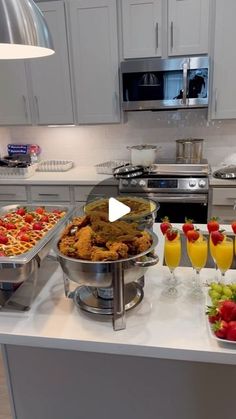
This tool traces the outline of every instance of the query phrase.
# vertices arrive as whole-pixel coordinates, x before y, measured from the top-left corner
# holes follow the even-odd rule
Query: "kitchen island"
[[[178,418],[185,419],[230,418],[234,413],[234,387],[236,368],[236,345],[220,346],[209,334],[205,314],[205,296],[196,300],[190,298],[192,268],[177,268],[177,276],[181,282],[179,286],[180,295],[178,299],[167,299],[163,296],[164,280],[168,275],[167,267],[162,266],[163,254],[163,241],[158,224],[155,228],[160,240],[157,249],[160,260],[158,265],[149,269],[146,276],[145,295],[141,304],[127,314],[126,330],[114,332],[109,318],[101,320],[78,310],[70,299],[65,298],[61,270],[55,262],[45,261],[40,274],[44,279],[47,275],[49,280],[38,296],[29,312],[25,313],[0,312],[0,336],[11,395],[13,411],[16,419],[80,419],[96,417],[101,418],[154,418],[167,419]],[[203,282],[214,279],[215,273],[214,269],[204,269],[201,275]],[[228,271],[228,280],[236,281],[236,271]]]

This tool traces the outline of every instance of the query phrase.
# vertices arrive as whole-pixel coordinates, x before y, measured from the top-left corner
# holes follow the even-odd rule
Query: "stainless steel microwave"
[[[120,70],[123,100],[122,105],[124,111],[131,111],[154,110],[208,107],[209,66],[209,61],[208,57],[184,57],[164,59],[157,58],[128,60],[121,62]]]

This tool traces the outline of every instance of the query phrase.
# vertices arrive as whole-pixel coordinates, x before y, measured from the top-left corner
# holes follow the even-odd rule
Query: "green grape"
[[[233,293],[229,286],[224,286],[223,289],[223,295],[228,296],[226,297],[231,298],[233,294]]]
[[[235,292],[236,292],[236,283],[233,283],[229,285],[232,291]]]
[[[217,283],[212,283],[211,285],[211,289],[217,291],[218,293],[222,293],[223,289],[222,285],[221,285]]]
[[[210,289],[208,292],[210,297],[211,297],[212,301],[215,300],[219,300],[221,298],[221,294],[214,290]]]

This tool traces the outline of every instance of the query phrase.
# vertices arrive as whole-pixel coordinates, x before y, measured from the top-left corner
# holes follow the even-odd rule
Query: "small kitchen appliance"
[[[209,182],[208,180],[209,168],[207,161],[203,161],[198,164],[181,164],[175,161],[164,161],[153,165],[145,172],[133,178],[126,178],[123,175],[119,182],[119,193],[149,198],[156,201],[161,205],[157,215],[156,221],[160,221],[165,216],[169,216],[171,222],[184,222],[185,217],[192,219],[198,223],[206,223],[208,216],[208,204]]]

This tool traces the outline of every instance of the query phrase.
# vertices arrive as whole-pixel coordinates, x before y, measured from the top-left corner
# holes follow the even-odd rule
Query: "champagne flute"
[[[212,237],[210,232],[209,239],[209,247],[210,253],[215,265],[215,269],[216,275],[215,274],[216,280],[217,281],[218,281],[217,274],[217,267],[215,255],[215,246],[212,240]]]
[[[165,295],[172,297],[176,297],[178,295],[178,291],[176,287],[176,283],[177,283],[174,273],[175,270],[179,265],[181,257],[181,241],[179,232],[175,238],[170,240],[168,239],[168,235],[165,236],[165,240],[164,251],[165,262],[169,269],[170,273],[169,283],[166,292],[165,290]]]
[[[221,274],[221,282],[224,283],[225,281],[225,275],[227,271],[231,266],[233,259],[234,248],[233,243],[233,239],[225,236],[223,240],[218,242],[215,246],[215,250],[214,251],[216,262]]]
[[[200,237],[196,240],[188,243],[187,247],[188,251],[189,258],[191,262],[193,268],[195,272],[193,279],[193,290],[192,294],[197,296],[202,294],[200,279],[200,272],[202,268],[206,265],[208,253],[208,242],[206,238],[204,236],[200,235]]]

